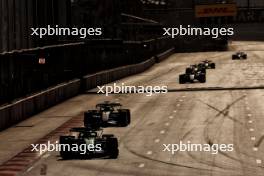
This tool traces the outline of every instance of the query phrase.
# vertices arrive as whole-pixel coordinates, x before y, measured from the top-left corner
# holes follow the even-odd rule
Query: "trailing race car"
[[[88,110],[88,111],[84,113],[84,126],[87,127],[113,127],[124,127],[129,125],[131,120],[131,116],[130,111],[129,109],[121,109],[122,104],[118,103],[111,103],[107,101],[103,103],[101,103],[96,105],[96,110]]]
[[[203,66],[205,65],[199,64],[198,65],[196,64],[192,65],[191,64],[188,68],[187,66],[185,73],[187,74],[193,72],[199,72],[199,71],[206,74],[206,68]]]
[[[232,55],[232,59],[234,60],[247,59],[247,54],[243,52],[237,52],[237,53]]]
[[[186,72],[187,73],[179,75],[179,83],[181,84],[188,83],[186,82],[192,83],[196,81],[198,81],[202,83],[205,83],[206,81],[206,73],[200,70],[197,70],[199,71],[192,69],[188,68],[187,67]]]
[[[97,131],[93,129],[85,128],[73,128],[69,131],[72,133],[75,133],[75,135],[64,136],[60,136],[59,147],[60,145],[60,156],[64,159],[85,158],[91,159],[89,158],[106,157],[114,159],[115,159],[119,156],[118,142],[117,138],[113,136],[115,135],[110,134],[102,135],[102,130],[100,129]]]
[[[197,65],[200,65],[202,66],[206,69],[215,69],[215,63],[211,62],[213,61],[207,60],[206,60],[202,61],[202,62]]]

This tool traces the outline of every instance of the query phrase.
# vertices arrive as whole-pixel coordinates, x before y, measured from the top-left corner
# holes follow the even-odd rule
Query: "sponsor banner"
[[[235,18],[235,22],[243,23],[260,22],[264,22],[264,9],[252,9],[250,10],[239,10],[236,17]]]
[[[196,5],[195,8],[195,15],[197,18],[204,17],[211,17],[228,16],[236,16],[237,14],[237,8],[236,4],[216,4],[212,5]]]

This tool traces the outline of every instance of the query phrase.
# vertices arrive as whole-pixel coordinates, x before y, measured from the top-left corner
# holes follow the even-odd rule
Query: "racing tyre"
[[[97,128],[101,126],[102,124],[101,125],[102,120],[101,119],[101,114],[98,113],[93,111],[87,111],[89,112],[85,112],[84,115],[84,126],[87,128]],[[98,118],[99,116],[100,118]]]
[[[118,156],[119,155],[118,142],[117,138],[111,137],[112,138],[108,138],[107,141],[107,149],[109,157],[109,158],[114,159],[116,159]]]
[[[185,74],[189,74],[193,72],[192,71],[193,69],[189,67],[187,69],[186,67]]]
[[[128,109],[121,109],[120,112],[120,125],[123,127],[125,127],[129,125],[131,121],[131,117],[130,110]]]
[[[182,84],[186,83],[185,76],[186,75],[180,75],[179,78],[179,83]]]
[[[202,73],[206,74],[206,68],[202,68],[201,71]]]
[[[67,144],[71,145],[72,143],[73,138],[74,140],[74,136],[60,136],[60,138],[59,143],[62,144]],[[62,151],[61,149],[60,154],[60,155],[63,160],[67,160],[73,158],[73,154],[69,151]]]
[[[199,77],[199,81],[202,83],[205,83],[206,81],[206,75],[205,74],[201,74]]]

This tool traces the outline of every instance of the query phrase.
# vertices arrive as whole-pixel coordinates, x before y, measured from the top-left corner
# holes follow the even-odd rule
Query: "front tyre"
[[[71,147],[72,141],[74,138],[74,136],[60,136],[59,143],[59,144],[70,145]],[[65,151],[61,150],[60,153],[61,158],[64,160],[72,159],[73,157],[73,155],[71,151]]]
[[[124,127],[128,126],[131,122],[131,114],[129,109],[121,109],[119,113],[120,122],[120,126]]]
[[[180,75],[179,78],[179,83],[181,84],[185,84],[186,83],[185,76],[186,75]]]
[[[201,74],[199,77],[199,81],[202,83],[205,83],[206,81],[206,75],[205,74]]]

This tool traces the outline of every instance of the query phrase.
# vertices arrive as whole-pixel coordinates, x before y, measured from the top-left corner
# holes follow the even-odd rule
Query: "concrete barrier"
[[[0,108],[0,130],[6,129],[7,128],[31,116],[48,108],[65,100],[74,96],[78,95],[80,91],[81,81],[80,79],[76,79],[69,82],[65,83],[59,85],[44,91],[38,93],[20,100],[15,101],[15,102],[5,106],[1,107]]]
[[[13,103],[0,107],[0,131],[9,127],[33,115],[42,111],[63,101],[77,95],[82,91],[91,89],[96,87],[99,85],[103,85],[128,76],[143,72],[152,66],[158,61],[159,62],[163,60],[171,54],[172,54],[173,50],[171,49],[163,53],[145,61],[141,63],[137,64],[124,66],[113,69],[100,72],[90,75],[85,76],[81,79],[77,79],[64,83],[41,92],[37,93],[25,98],[13,102]]]
[[[157,55],[156,58],[156,63],[158,63],[164,60],[174,53],[176,51],[174,50],[176,49],[173,48],[169,49],[162,53]]]
[[[8,104],[6,107],[5,105],[5,108],[0,109],[0,129],[4,129],[5,127],[10,126],[10,123],[8,118],[5,117],[9,117],[10,107]]]
[[[82,80],[83,88],[83,90],[88,90],[97,87],[97,86],[109,83],[134,74],[140,73],[151,67],[151,66],[155,64],[155,60],[154,57],[144,62],[137,64],[130,65],[117,68],[109,70],[104,71],[90,75],[84,76]]]

